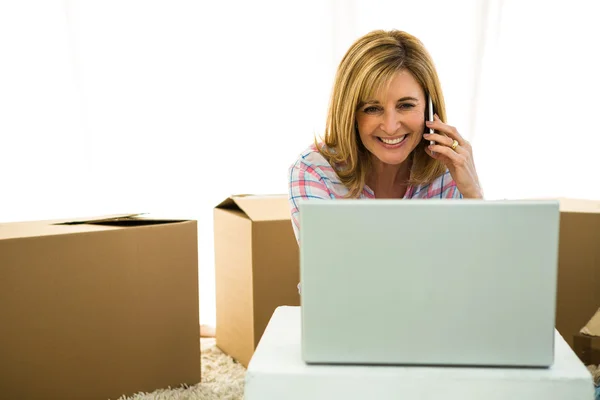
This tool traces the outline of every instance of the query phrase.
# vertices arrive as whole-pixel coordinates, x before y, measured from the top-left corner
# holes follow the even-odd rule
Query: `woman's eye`
[[[379,108],[374,106],[372,106],[365,108],[363,111],[368,114],[370,114],[375,113],[379,111]]]
[[[403,110],[414,108],[415,106],[414,104],[406,103],[398,105],[399,110],[400,109],[404,109]]]

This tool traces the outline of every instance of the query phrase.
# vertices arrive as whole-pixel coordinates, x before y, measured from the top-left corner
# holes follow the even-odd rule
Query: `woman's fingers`
[[[433,133],[435,134],[424,134],[423,137],[427,140],[432,140],[437,144],[445,146],[451,149],[455,139],[442,135]],[[460,154],[467,151],[461,146],[460,141],[453,151]]]
[[[465,154],[460,154],[453,150],[449,147],[442,145],[430,145],[428,147],[429,151],[446,156],[456,167],[462,167],[466,165],[468,160]]]
[[[434,121],[426,121],[427,128],[432,128],[437,131],[444,133],[452,139],[456,139],[460,145],[464,145],[465,141],[455,127],[446,124],[442,122],[436,114],[434,117]]]
[[[453,144],[453,139],[443,135],[435,133],[431,134],[427,133],[423,135],[424,138],[428,140],[432,140],[439,144],[444,145],[449,147]]]

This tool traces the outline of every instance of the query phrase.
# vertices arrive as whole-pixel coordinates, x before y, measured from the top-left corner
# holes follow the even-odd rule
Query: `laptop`
[[[553,363],[559,229],[559,202],[551,200],[536,201],[434,200],[308,200],[300,203],[300,266],[302,333],[302,358],[308,364],[366,364],[547,367]]]

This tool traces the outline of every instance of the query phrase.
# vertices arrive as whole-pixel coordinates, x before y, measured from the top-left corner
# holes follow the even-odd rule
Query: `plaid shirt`
[[[348,189],[341,183],[334,169],[318,151],[313,144],[301,154],[300,158],[289,168],[289,202],[291,210],[291,219],[297,241],[299,241],[299,212],[297,204],[297,199],[342,199],[348,193]],[[430,184],[415,186],[409,186],[403,199],[462,198],[462,194],[458,190],[448,170],[446,173],[438,178]],[[359,198],[364,199],[375,199],[375,193],[366,184]]]

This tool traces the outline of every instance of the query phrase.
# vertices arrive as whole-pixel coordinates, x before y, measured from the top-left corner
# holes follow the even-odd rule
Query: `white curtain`
[[[596,22],[600,11],[600,2],[593,0],[551,1],[533,1],[504,0],[495,19],[501,22],[487,44],[487,50],[483,62],[483,76],[478,93],[473,144],[477,149],[477,160],[487,197],[494,198],[544,197],[570,197],[600,199],[600,186],[598,160],[596,145],[600,140],[600,127],[594,122],[599,106],[600,79],[597,66],[597,44],[600,38],[600,25]]]
[[[122,0],[86,1],[64,0],[0,0],[0,222],[132,212],[145,212],[199,220],[201,323],[215,323],[212,224],[212,208],[231,193],[286,193],[286,169],[322,129],[335,68],[348,46],[359,36],[373,29],[403,29],[421,38],[434,57],[446,96],[450,122],[474,144],[477,164],[488,198],[551,196],[600,198],[595,179],[594,152],[600,133],[593,121],[599,84],[593,60],[599,29],[593,20],[599,8],[594,0],[573,0],[569,2],[480,0],[376,1],[372,0],[250,1],[227,2]]]

